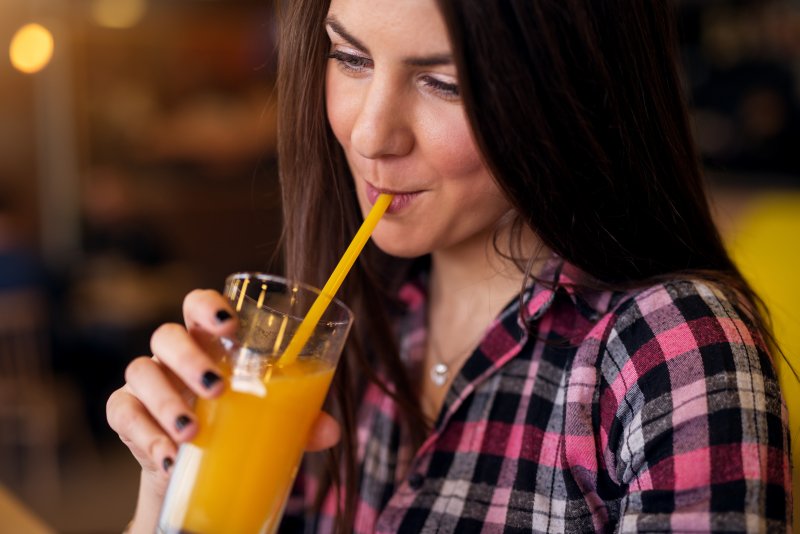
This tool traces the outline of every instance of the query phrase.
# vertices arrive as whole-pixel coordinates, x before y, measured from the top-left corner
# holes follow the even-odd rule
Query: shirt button
[[[424,482],[424,478],[422,474],[415,472],[409,476],[408,481],[409,485],[413,490],[417,490],[421,488]]]

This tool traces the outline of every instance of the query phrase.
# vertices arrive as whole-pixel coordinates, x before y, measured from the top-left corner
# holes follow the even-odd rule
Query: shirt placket
[[[432,433],[415,453],[409,465],[403,480],[398,482],[397,490],[379,516],[376,525],[376,532],[396,532],[407,510],[412,507],[417,496],[425,487],[428,468],[439,439],[457,412],[479,387],[518,354],[528,339],[528,327],[519,316],[519,305],[515,302],[504,310],[488,329],[479,346],[460,369],[449,388]],[[554,290],[537,284],[530,289],[525,303],[528,319],[533,322],[543,315],[552,303],[555,296]],[[417,340],[424,339],[426,332],[413,334]],[[420,322],[418,317],[412,322],[420,328]],[[424,314],[426,310],[420,309],[416,313]]]

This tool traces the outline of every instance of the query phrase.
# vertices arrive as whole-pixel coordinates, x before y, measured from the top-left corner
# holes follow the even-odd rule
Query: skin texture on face
[[[359,202],[364,214],[369,210],[379,191],[399,193],[373,235],[374,242],[387,253],[404,258],[485,244],[491,237],[497,220],[511,209],[485,166],[475,145],[459,95],[446,28],[433,0],[332,0],[324,30],[332,41],[326,75],[326,104],[329,123],[344,152],[353,175]]]

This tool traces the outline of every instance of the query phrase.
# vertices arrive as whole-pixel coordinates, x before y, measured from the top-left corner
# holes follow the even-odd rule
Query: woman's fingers
[[[151,349],[158,360],[197,395],[202,397],[213,398],[223,390],[222,374],[213,356],[215,351],[219,351],[218,336],[231,336],[235,333],[237,322],[229,301],[217,292],[210,290],[194,290],[187,295],[183,303],[183,311],[186,327],[174,323],[162,325],[154,333],[151,339]]]
[[[230,336],[235,332],[237,323],[236,316],[229,301],[218,292],[211,290],[194,290],[185,297],[183,304],[184,321],[190,331],[198,329],[206,332],[214,336]]]
[[[139,357],[132,361],[126,369],[125,376],[129,390],[147,410],[174,442],[181,442],[189,440],[196,434],[197,426],[193,413],[184,396],[177,390],[160,365],[151,358],[145,357]]]
[[[177,447],[175,443],[159,424],[154,420],[139,400],[127,390],[127,386],[114,392],[109,398],[107,405],[107,419],[112,429],[119,434],[120,438],[131,451],[144,470],[161,474],[164,481],[174,461],[177,453]]]
[[[317,418],[312,428],[306,448],[309,451],[314,452],[326,449],[335,445],[340,440],[340,427],[337,421],[330,415],[325,412],[321,412]]]
[[[168,323],[161,326],[155,331],[151,339],[151,349],[160,362],[167,367],[197,395],[206,398],[211,398],[221,393],[223,387],[221,371],[213,359],[183,326],[172,323]]]

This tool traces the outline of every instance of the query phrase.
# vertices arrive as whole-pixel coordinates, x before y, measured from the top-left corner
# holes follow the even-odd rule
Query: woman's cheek
[[[334,66],[329,64],[326,76],[326,110],[328,122],[335,136],[341,145],[346,146],[349,139],[349,131],[352,126],[356,110],[354,99],[347,97],[348,93],[343,86],[344,84]]]
[[[467,120],[462,109],[454,107],[449,113],[441,113],[436,116],[427,117],[420,125],[423,132],[427,147],[426,151],[429,155],[429,161],[435,162],[441,176],[451,176],[455,177],[473,174],[484,167],[483,162],[469,128]]]

